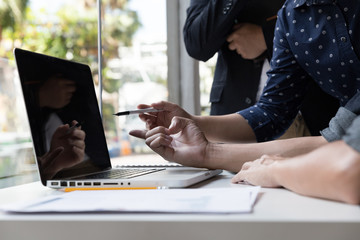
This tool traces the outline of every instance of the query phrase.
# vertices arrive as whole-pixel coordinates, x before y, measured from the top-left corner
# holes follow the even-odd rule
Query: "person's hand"
[[[207,167],[205,157],[206,149],[209,143],[204,135],[192,120],[179,117],[174,117],[169,128],[159,126],[150,130],[132,130],[129,134],[136,137],[145,139],[146,144],[154,151],[160,155],[166,160],[179,163],[186,166],[199,167]]]
[[[81,126],[77,128],[70,129],[70,125],[66,124],[58,127],[54,133],[52,137],[51,144],[49,152],[52,152],[59,148],[64,148],[60,155],[55,159],[57,160],[51,162],[51,168],[54,171],[59,171],[64,168],[72,167],[80,162],[84,159],[85,151],[85,132],[81,130]],[[72,124],[73,126],[78,123],[73,120]]]
[[[241,23],[234,26],[234,31],[228,36],[227,41],[229,44],[229,49],[234,50],[245,59],[254,59],[260,56],[267,48],[265,40],[261,26],[253,24],[247,23]]]
[[[146,128],[148,129],[152,129],[156,127],[161,126],[168,128],[173,118],[173,117],[177,116],[191,119],[191,115],[179,106],[175,104],[168,102],[162,101],[160,102],[151,104],[151,105],[142,104],[138,105],[138,108],[141,109],[152,107],[156,109],[160,109],[164,111],[153,113],[139,114],[140,119],[146,123]]]
[[[285,160],[285,158],[278,156],[273,156],[263,155],[261,158],[251,162],[247,162],[243,164],[242,168],[239,173],[236,174],[232,179],[232,183],[236,183],[243,182],[264,187],[281,187],[277,182],[272,169],[276,164],[279,160]]]
[[[73,95],[76,90],[76,86],[74,82],[70,80],[55,76],[50,78],[44,82],[44,84],[40,87],[39,92],[39,103],[40,107],[47,107],[55,109],[63,108],[65,106],[70,103],[71,99]]]
[[[41,174],[44,179],[50,179],[58,172],[52,168],[54,168],[54,164],[53,163],[57,161],[58,158],[64,150],[64,148],[63,147],[59,147],[54,149],[53,150],[48,152],[39,158],[39,160],[41,168]]]

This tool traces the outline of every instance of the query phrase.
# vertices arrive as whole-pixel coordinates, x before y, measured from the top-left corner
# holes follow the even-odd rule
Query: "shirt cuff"
[[[360,116],[357,116],[357,117],[353,122],[349,128],[347,129],[346,134],[343,138],[343,139],[347,144],[360,153]]]
[[[329,124],[329,127],[321,131],[321,135],[329,142],[335,141],[337,140],[341,140],[344,135],[345,135],[346,131],[357,116],[356,114],[347,109],[341,106],[335,116],[331,120]]]
[[[237,113],[244,117],[244,118],[253,130],[255,134],[257,142],[261,142],[273,140],[282,134],[279,130],[275,130],[275,129],[270,119],[267,114],[256,105],[253,106],[248,108],[240,111]]]

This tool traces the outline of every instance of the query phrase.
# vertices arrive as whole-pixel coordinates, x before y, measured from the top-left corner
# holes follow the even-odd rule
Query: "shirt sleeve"
[[[345,142],[356,150],[360,152],[360,93],[359,91],[357,94],[352,97],[344,107],[340,107],[337,113],[331,120],[329,124],[329,127],[321,131],[322,136],[328,141],[330,142],[338,140],[344,140]]]
[[[360,152],[360,116],[357,116],[355,120],[353,121],[351,125],[347,130],[345,135],[343,138],[344,141],[350,146],[357,151]]]
[[[255,134],[258,142],[273,140],[280,136],[291,124],[298,112],[305,95],[310,79],[309,75],[303,70],[297,62],[297,55],[293,53],[291,49],[295,47],[296,42],[287,40],[289,36],[288,27],[283,20],[286,20],[285,12],[280,10],[278,16],[275,29],[273,53],[273,57],[270,63],[270,69],[267,73],[268,79],[258,103],[253,106],[239,112],[248,122]]]
[[[212,57],[221,47],[226,41],[227,37],[232,30],[235,22],[235,19],[244,8],[248,1],[249,0],[218,0],[214,1],[204,0],[191,0],[189,8],[187,10],[187,16],[183,30],[184,41],[186,49],[189,55],[197,60],[206,61]]]
[[[355,114],[349,110],[344,107],[340,107],[338,111],[334,117],[330,120],[329,127],[321,131],[321,135],[329,142],[335,141],[337,140],[341,140],[342,138],[345,134],[347,130],[350,126],[356,117],[356,114]]]

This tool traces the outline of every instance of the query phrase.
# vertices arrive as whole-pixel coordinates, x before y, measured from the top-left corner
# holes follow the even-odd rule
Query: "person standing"
[[[230,114],[254,105],[258,100],[261,94],[267,78],[265,72],[269,69],[268,62],[272,58],[274,31],[277,18],[276,13],[282,6],[285,0],[217,0],[213,1],[203,0],[191,0],[187,13],[187,18],[183,29],[184,41],[188,54],[195,59],[202,61],[207,61],[217,53],[217,61],[210,96],[211,107],[210,115],[221,115]],[[315,84],[308,87],[308,92],[300,111],[288,131],[282,135],[282,138],[296,137],[310,135],[320,135],[320,130],[324,129],[339,107],[337,100],[325,93]]]
[[[276,14],[284,2],[284,0],[254,0],[250,1],[244,0],[218,0],[214,1],[202,0],[192,0],[187,11],[187,18],[183,29],[185,46],[189,55],[198,60],[207,61],[217,53],[217,60],[214,78],[210,95],[211,109],[210,115],[222,115],[232,113],[251,106],[256,102],[259,89],[261,75],[265,59],[271,59],[274,30],[276,19]]]

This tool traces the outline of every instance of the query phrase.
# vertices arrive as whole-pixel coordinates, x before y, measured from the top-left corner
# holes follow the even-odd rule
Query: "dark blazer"
[[[206,61],[217,53],[218,55],[212,87],[210,95],[211,109],[211,115],[220,115],[234,113],[255,104],[262,68],[264,57],[271,59],[272,55],[274,31],[277,12],[285,1],[281,0],[192,0],[187,11],[187,17],[183,31],[185,45],[189,55],[197,60]],[[312,135],[319,135],[320,131],[328,126],[329,121],[335,114],[339,106],[338,101],[322,91],[316,84],[309,87],[308,93],[301,109],[301,112],[308,127]],[[262,26],[263,31],[268,50],[256,60],[245,60],[234,51],[229,50],[226,39],[232,31],[234,25],[241,22],[257,24]]]
[[[219,0],[215,1],[203,0],[192,0],[190,6],[187,10],[187,19],[184,26],[184,37],[185,45],[189,55],[196,59],[203,61],[208,61],[216,52],[218,55],[214,78],[210,95],[211,109],[211,115],[219,115],[233,113],[253,105],[255,103],[260,79],[263,62],[263,58],[252,60],[246,60],[234,51],[229,50],[226,39],[233,30],[234,24],[244,22],[256,24],[262,26],[269,49],[263,56],[271,58],[274,30],[276,18],[271,21],[266,20],[276,15],[285,0]]]

